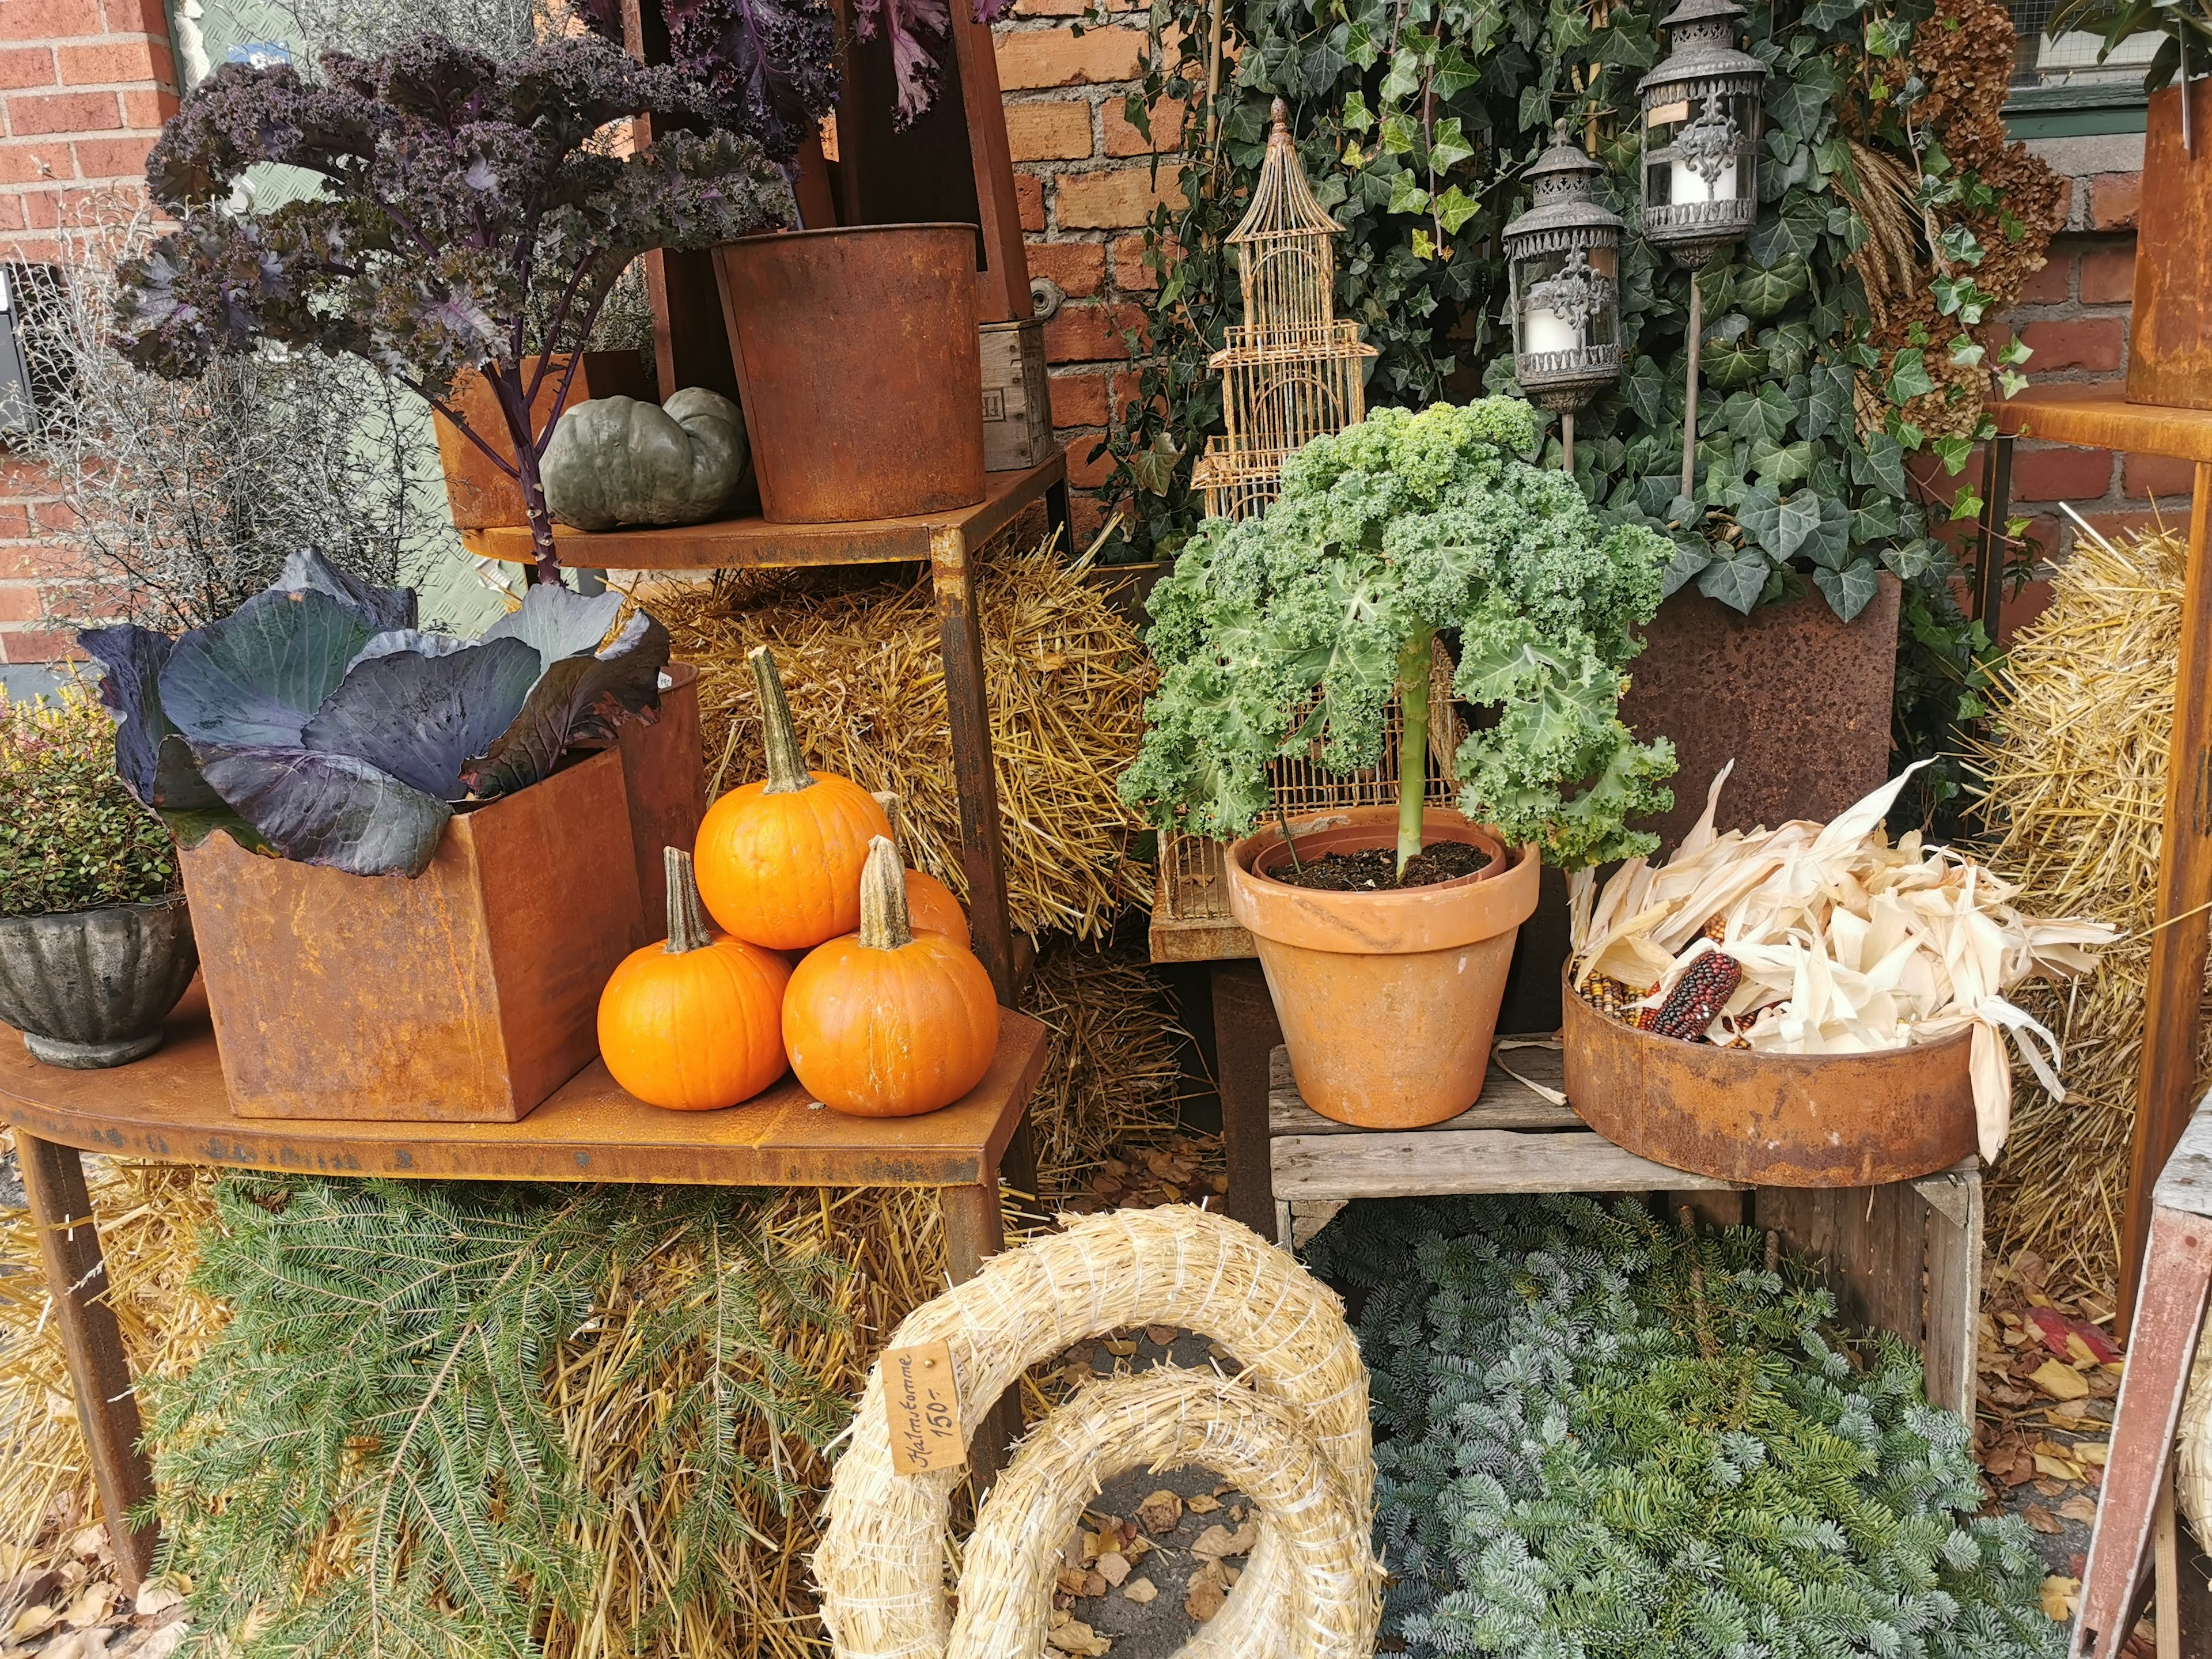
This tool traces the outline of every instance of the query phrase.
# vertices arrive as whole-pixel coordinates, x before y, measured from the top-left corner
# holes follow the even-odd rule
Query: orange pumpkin
[[[862,881],[862,921],[859,934],[828,942],[810,954],[793,975],[783,1005],[783,1039],[799,1080],[823,1103],[842,1113],[867,1117],[910,1116],[937,1109],[963,1097],[983,1079],[996,1052],[1000,1015],[991,980],[973,953],[946,935],[911,930],[898,856],[887,837],[874,841]]]
[[[968,916],[954,894],[938,878],[909,866],[905,869],[904,882],[910,927],[915,933],[941,933],[973,948]],[[904,862],[899,795],[890,792],[876,792],[872,797],[884,811],[890,827],[890,838]]]
[[[835,774],[810,772],[804,763],[786,696],[769,648],[760,646],[749,653],[758,690],[768,777],[726,793],[708,811],[697,834],[696,855],[698,886],[706,908],[722,928],[743,940],[774,950],[805,950],[856,929],[860,920],[859,881],[871,839],[890,835],[890,824],[875,800],[858,785]]]
[[[695,884],[691,857],[673,848],[665,849],[669,933],[665,943],[638,949],[617,967],[599,1002],[598,1027],[601,1054],[617,1084],[647,1103],[678,1110],[716,1110],[752,1097],[777,1080],[787,1068],[781,1036],[781,1007],[792,970],[782,958],[758,946],[709,931]]]

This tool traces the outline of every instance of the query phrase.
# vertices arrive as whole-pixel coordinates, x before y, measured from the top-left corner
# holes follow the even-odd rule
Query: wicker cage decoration
[[[1213,439],[1195,469],[1194,483],[1204,491],[1208,516],[1240,519],[1261,513],[1278,495],[1283,460],[1313,438],[1341,430],[1364,419],[1364,363],[1376,353],[1359,340],[1357,322],[1335,319],[1334,240],[1343,229],[1316,200],[1296,153],[1285,100],[1275,100],[1268,145],[1249,209],[1228,240],[1238,254],[1243,321],[1225,329],[1224,347],[1209,362],[1224,377],[1224,435]]]

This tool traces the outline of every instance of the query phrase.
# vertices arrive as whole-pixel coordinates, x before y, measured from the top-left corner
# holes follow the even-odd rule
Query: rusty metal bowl
[[[1859,1187],[1913,1179],[1949,1168],[1977,1149],[1976,1121],[1970,1072],[1971,1029],[1929,1045],[1863,1054],[1815,1055],[1752,1052],[1656,1036],[1613,1019],[1584,1000],[1569,984],[1564,994],[1565,1082],[1571,1105],[1593,1129],[1631,1152],[1673,1168],[1746,1184],[1790,1188]]]

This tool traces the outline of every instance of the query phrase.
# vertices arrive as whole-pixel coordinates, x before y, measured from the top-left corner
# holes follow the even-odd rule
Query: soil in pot
[[[1379,848],[1351,853],[1328,853],[1304,860],[1301,867],[1278,861],[1262,872],[1267,878],[1285,884],[1318,890],[1350,891],[1398,890],[1436,884],[1479,874],[1492,862],[1485,851],[1467,842],[1444,841],[1429,843],[1407,866],[1402,874],[1395,870],[1395,850]]]

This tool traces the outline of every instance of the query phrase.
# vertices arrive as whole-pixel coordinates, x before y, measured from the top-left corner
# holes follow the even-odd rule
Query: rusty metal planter
[[[665,846],[691,851],[706,807],[702,731],[697,685],[700,670],[693,664],[672,662],[664,672],[657,720],[649,724],[635,719],[623,723],[619,739],[642,911],[639,945],[665,937]]]
[[[896,224],[787,233],[744,239],[714,250],[765,519],[786,524],[869,520],[951,511],[983,500],[985,482],[981,359],[975,295],[976,228],[969,224]]]
[[[1915,1179],[1950,1167],[1976,1150],[1976,1122],[1969,1066],[1971,1029],[1934,1044],[1863,1054],[1816,1055],[1757,1053],[1656,1036],[1610,1018],[1567,988],[1564,997],[1565,1086],[1571,1105],[1592,1128],[1622,1147],[1669,1167],[1751,1185],[1791,1188],[1861,1187]]]
[[[2181,87],[2170,86],[2150,97],[2148,109],[2125,392],[2130,402],[2200,410],[2212,408],[2212,149],[2203,137],[2212,118],[2212,82],[2199,78],[2188,83],[2198,153],[2191,156],[2182,141]]]
[[[368,877],[252,854],[220,833],[181,856],[222,1065],[234,1112],[240,1117],[517,1121],[581,1069],[596,1054],[596,1002],[613,969],[644,935],[623,754],[611,749],[515,794],[453,817],[424,875]]]

